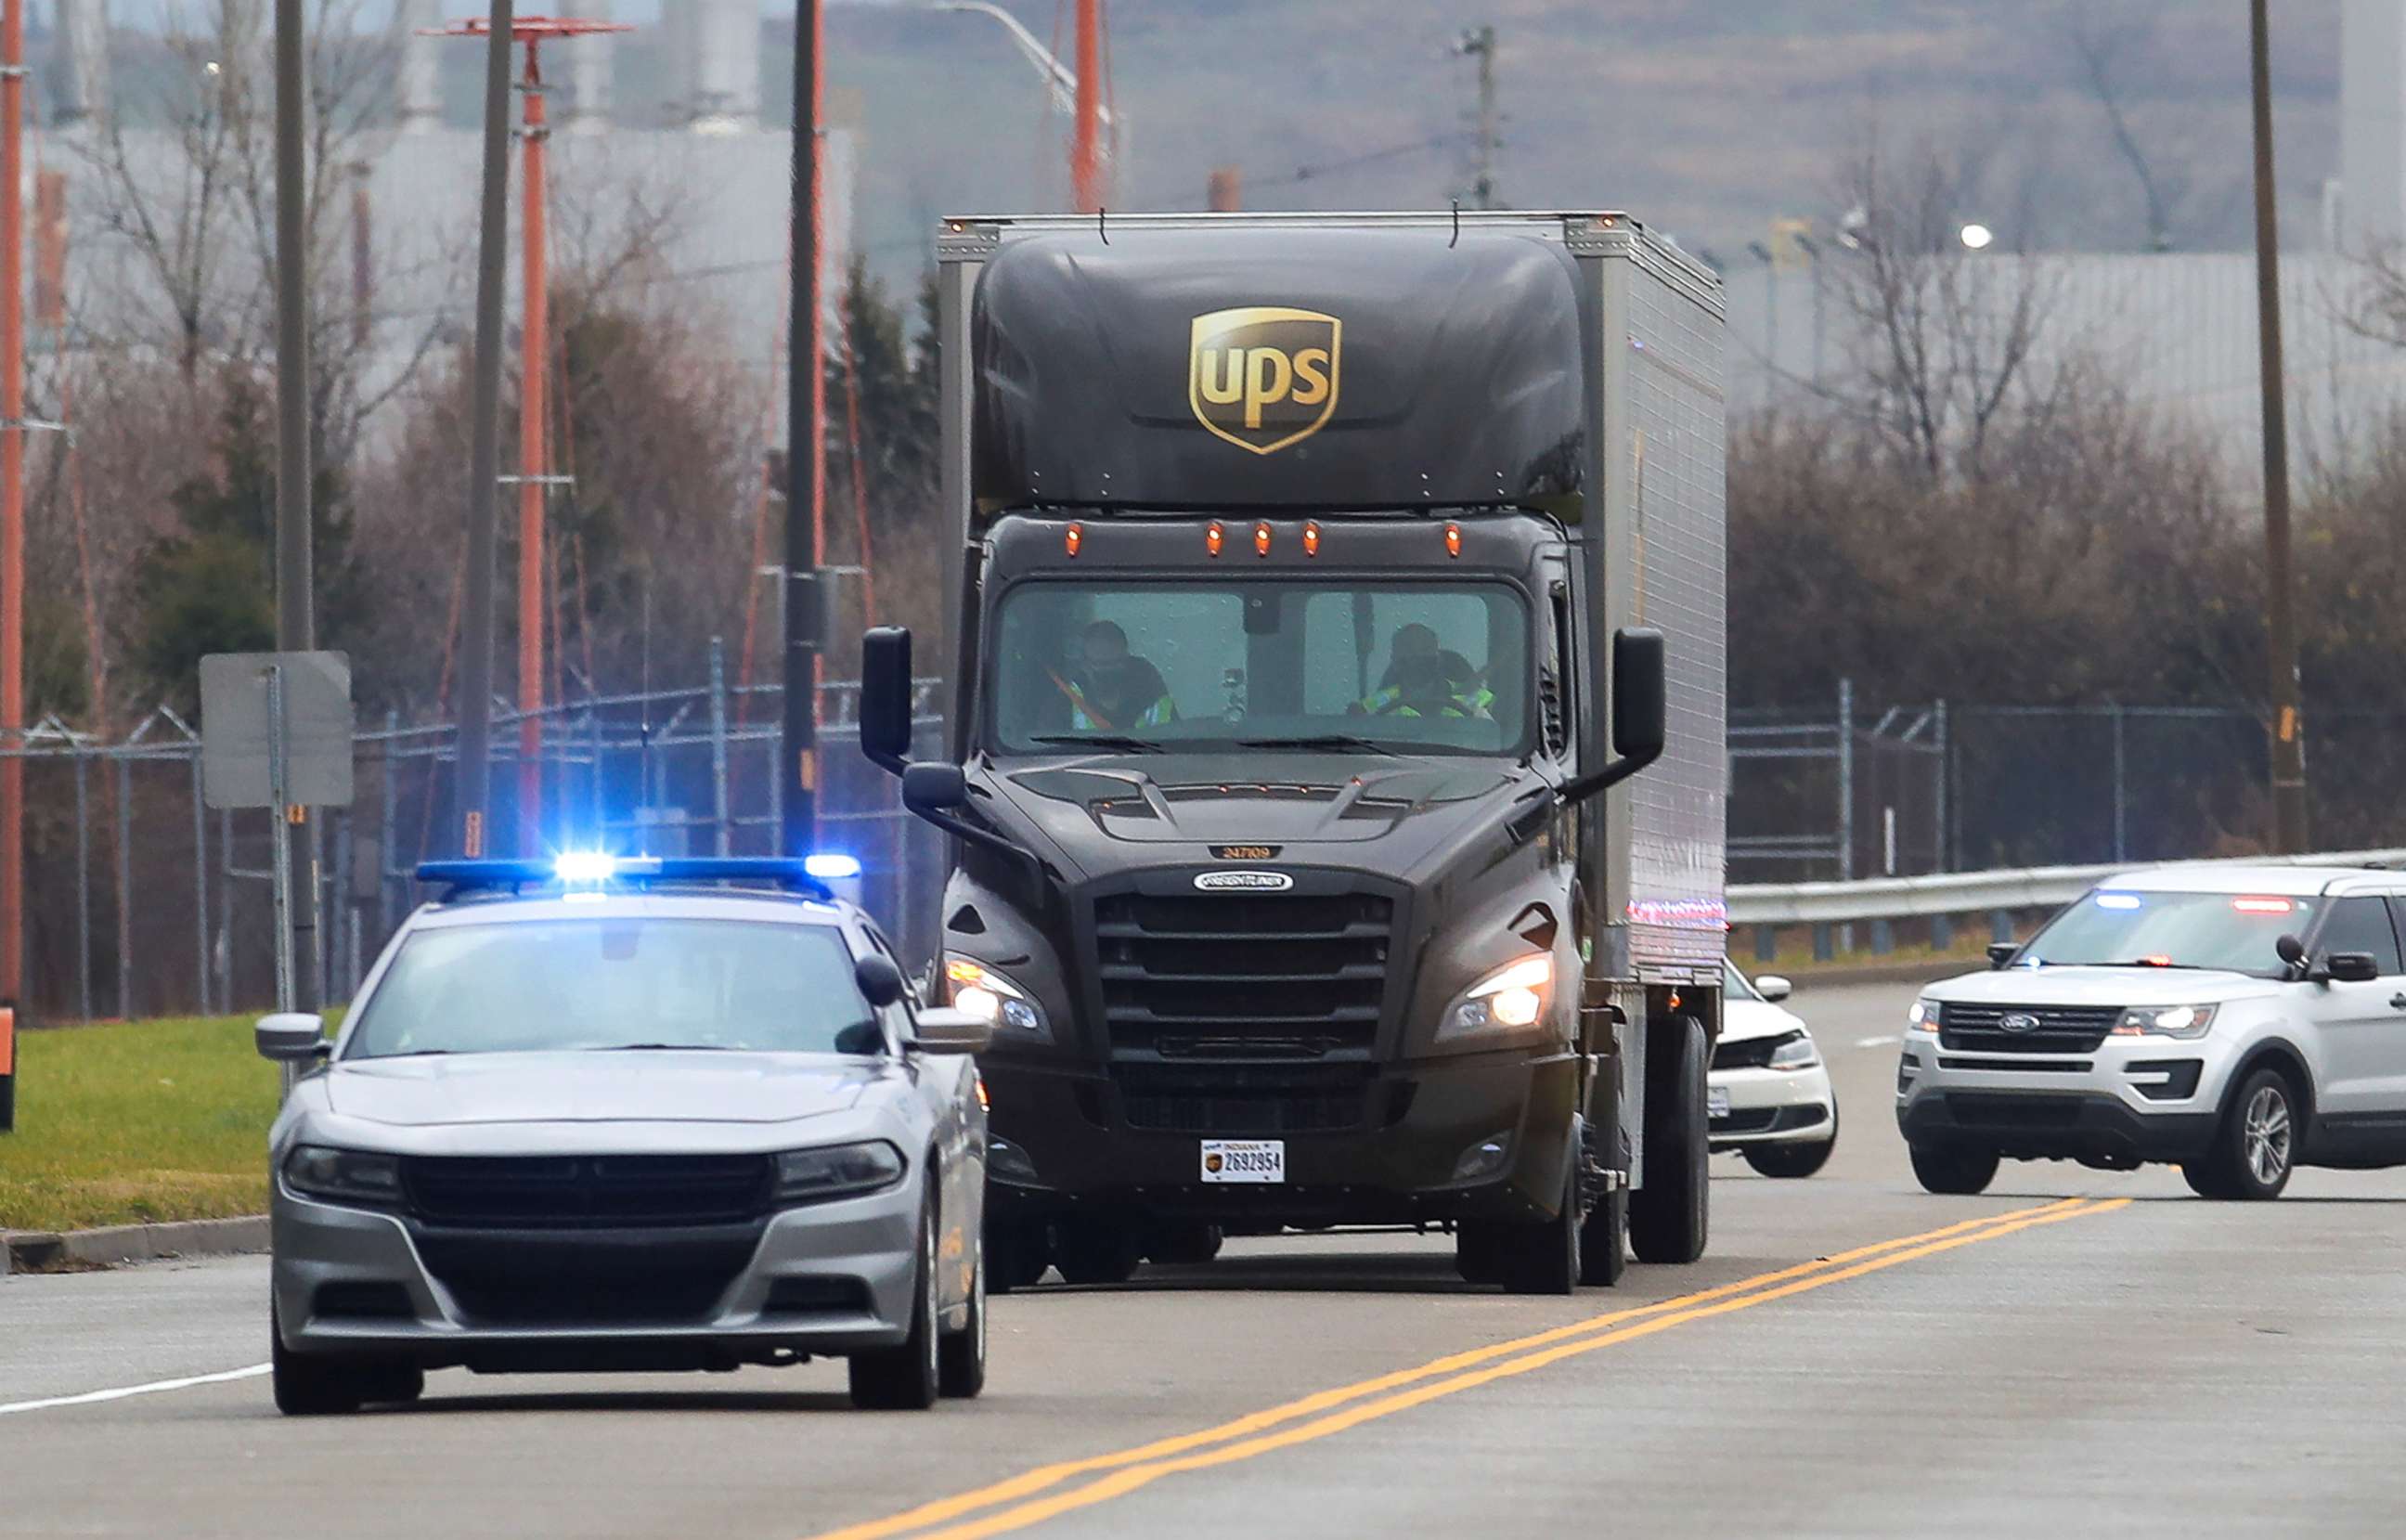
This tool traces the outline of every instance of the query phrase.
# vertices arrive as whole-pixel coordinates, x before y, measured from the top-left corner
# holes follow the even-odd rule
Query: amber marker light
[[[1463,541],[1460,526],[1454,523],[1449,523],[1445,530],[1445,544],[1450,557],[1458,558],[1462,553]]]
[[[1073,559],[1079,556],[1083,543],[1083,526],[1077,523],[1071,523],[1066,527],[1064,541],[1066,555]]]
[[[1253,543],[1257,557],[1266,558],[1269,555],[1272,535],[1271,527],[1266,522],[1256,523],[1253,534]]]
[[[1320,546],[1321,530],[1315,520],[1305,524],[1303,534],[1303,546],[1307,558],[1316,558]]]
[[[1215,520],[1209,525],[1206,533],[1206,544],[1209,555],[1215,558],[1222,554],[1224,542],[1224,533],[1222,524]]]

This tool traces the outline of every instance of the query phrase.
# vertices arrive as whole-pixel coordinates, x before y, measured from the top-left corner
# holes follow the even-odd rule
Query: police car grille
[[[1301,1044],[1320,1053],[1368,1049],[1376,1038],[1385,987],[1393,904],[1381,896],[1198,895],[1191,897],[1114,896],[1097,902],[1095,925],[1102,999],[1112,1045],[1118,1049],[1210,1042],[1217,1052],[1240,1051],[1244,1039],[1260,1038],[1281,1057]]]
[[[670,1155],[476,1157],[411,1157],[403,1160],[403,1180],[412,1212],[430,1223],[457,1227],[580,1228],[714,1224],[744,1222],[767,1211],[773,1180],[773,1163],[767,1155]]]
[[[2085,1053],[2097,1052],[2123,1012],[2120,1007],[2088,1007],[1947,1004],[1942,1007],[1940,1047],[1946,1050],[1988,1053]],[[2008,1031],[2001,1024],[2008,1016],[2031,1016],[2038,1024],[2031,1030]]]

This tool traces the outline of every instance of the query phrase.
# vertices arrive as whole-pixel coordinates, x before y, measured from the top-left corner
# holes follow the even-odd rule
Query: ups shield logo
[[[1190,403],[1199,422],[1213,434],[1255,454],[1267,455],[1298,442],[1320,430],[1332,417],[1338,398],[1342,324],[1336,317],[1295,308],[1263,306],[1227,309],[1195,317],[1192,325],[1190,358]]]

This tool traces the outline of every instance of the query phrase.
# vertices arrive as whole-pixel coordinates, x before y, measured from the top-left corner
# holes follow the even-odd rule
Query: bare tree
[[[2035,354],[2051,310],[2056,286],[2020,236],[2011,250],[1968,249],[1961,212],[1979,179],[1966,165],[1925,148],[1894,167],[1875,148],[1851,164],[1844,180],[1852,211],[1840,226],[1849,260],[1833,264],[1833,290],[1852,322],[1846,346],[1853,353],[1853,375],[1820,388],[1875,428],[1892,453],[1933,477],[1981,475],[1988,444],[2006,414],[2045,411],[2048,404]],[[2031,217],[2023,208],[2008,228],[2027,233]]]
[[[2116,150],[2140,184],[2146,212],[2146,249],[2164,252],[2172,248],[2166,187],[2167,174],[2154,163],[2131,125],[2126,107],[2122,66],[2127,56],[2150,52],[2155,46],[2158,16],[2153,7],[2133,19],[2111,25],[2099,21],[2093,6],[2067,5],[2062,14],[2062,25],[2087,88],[2103,112]]]

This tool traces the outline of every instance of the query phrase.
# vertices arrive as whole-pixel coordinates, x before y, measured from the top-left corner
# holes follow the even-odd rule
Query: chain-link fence
[[[1731,881],[1790,882],[2034,866],[2163,860],[2260,852],[2270,822],[2266,729],[2263,718],[2245,709],[2136,706],[2028,707],[1940,702],[1870,710],[1844,685],[1829,707],[1733,712],[1731,729]],[[2314,718],[2309,748],[2314,844],[2326,849],[2382,848],[2406,839],[2406,803],[2398,795],[2392,767],[2406,762],[2406,713],[2342,712]]]
[[[268,811],[224,812],[205,806],[197,728],[165,707],[109,743],[48,720],[13,754],[27,762],[27,1001],[36,1014],[84,1019],[239,1010],[274,998]],[[777,759],[781,699],[778,686],[730,687],[718,668],[703,686],[580,700],[538,713],[537,819],[520,823],[520,715],[497,708],[491,782],[493,851],[600,848],[660,855],[771,855],[782,811]],[[452,853],[447,800],[457,764],[450,725],[410,727],[392,717],[356,735],[354,803],[324,812],[320,947],[327,999],[346,999],[417,897],[410,872],[421,858]],[[914,958],[930,948],[945,856],[942,835],[901,809],[898,782],[858,754],[856,683],[822,685],[819,816],[822,847],[855,854],[864,864],[860,896]],[[935,681],[920,682],[917,753],[942,753]]]

